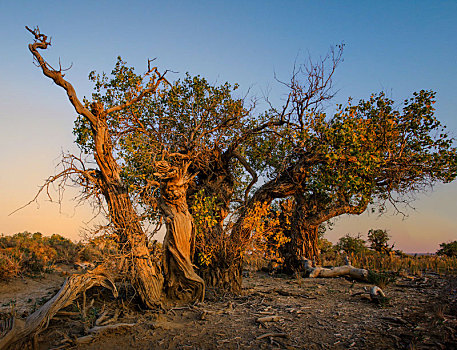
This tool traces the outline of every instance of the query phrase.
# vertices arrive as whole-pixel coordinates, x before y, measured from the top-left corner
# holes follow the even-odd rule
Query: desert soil
[[[313,349],[457,349],[457,281],[455,277],[442,277],[432,274],[415,277],[403,277],[383,289],[389,299],[384,306],[373,302],[365,292],[372,286],[343,278],[327,279],[296,279],[281,275],[271,275],[261,272],[252,272],[244,280],[243,296],[217,296],[209,290],[204,302],[189,306],[171,308],[160,311],[140,310],[132,292],[125,292],[116,301],[104,290],[98,289],[88,292],[85,318],[79,310],[83,309],[82,298],[56,316],[37,339],[40,349]],[[49,298],[58,290],[68,271],[60,271],[35,279],[26,278],[0,284],[0,311],[4,318],[13,310],[18,316],[24,317]],[[105,321],[98,324],[103,328],[95,328],[95,322],[103,313]],[[22,349],[32,346],[26,344]]]

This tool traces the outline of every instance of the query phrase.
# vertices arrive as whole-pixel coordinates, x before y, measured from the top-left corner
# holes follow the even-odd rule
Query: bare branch
[[[40,33],[38,26],[33,30],[27,27],[25,28],[34,35],[35,39],[34,43],[28,45],[29,49],[36,60],[44,75],[52,79],[55,83],[57,85],[61,87],[65,90],[70,101],[77,113],[84,116],[90,121],[92,125],[96,125],[96,118],[80,101],[77,97],[75,90],[71,84],[63,78],[62,72],[54,69],[46,62],[38,51],[38,49],[46,50],[51,44],[46,35]]]
[[[246,205],[249,197],[249,193],[254,184],[258,181],[258,177],[256,173],[252,168],[247,161],[239,152],[235,150],[232,154],[236,158],[237,158],[247,171],[251,174],[252,178],[251,182],[250,182],[245,191],[245,195],[244,202]]]

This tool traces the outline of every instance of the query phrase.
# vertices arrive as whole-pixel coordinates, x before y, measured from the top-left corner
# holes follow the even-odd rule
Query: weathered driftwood
[[[379,301],[386,297],[385,293],[383,291],[380,287],[376,286],[373,286],[370,290],[370,298],[374,301]]]
[[[309,260],[305,259],[303,262],[305,270],[309,273],[309,277],[312,278],[320,277],[324,278],[328,278],[344,276],[348,276],[354,279],[363,281],[367,281],[369,271],[365,269],[356,268],[350,265],[349,261],[346,262],[349,264],[345,265],[331,268],[326,268],[319,266],[313,267]]]
[[[384,300],[386,300],[386,296],[384,292],[381,288],[377,286],[373,286],[369,291],[368,288],[364,287],[364,291],[358,292],[351,295],[351,296],[355,296],[368,294],[372,302],[380,303]]]
[[[95,286],[103,286],[111,290],[116,298],[117,296],[117,290],[110,274],[101,265],[92,271],[81,274],[77,274],[73,275],[67,279],[57,294],[36,311],[29,316],[24,320],[19,319],[14,317],[9,320],[3,322],[2,327],[2,333],[3,337],[0,338],[0,349],[6,349],[11,345],[19,341],[26,339],[31,336],[34,336],[47,327],[52,317],[61,309],[69,305],[77,298],[79,294]]]

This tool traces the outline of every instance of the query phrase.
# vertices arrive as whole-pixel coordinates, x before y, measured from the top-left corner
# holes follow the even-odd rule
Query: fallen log
[[[326,268],[319,266],[313,267],[311,261],[307,259],[303,259],[303,263],[305,270],[308,274],[308,277],[313,278],[321,277],[324,278],[330,278],[343,276],[347,276],[357,280],[364,281],[368,281],[369,270],[357,268],[351,266],[349,261],[347,261],[347,265],[339,266],[330,268]]]
[[[95,286],[102,286],[110,289],[116,298],[118,293],[112,277],[104,267],[102,265],[89,272],[82,274],[75,274],[66,279],[63,285],[56,295],[24,320],[14,317],[3,321],[0,327],[2,337],[0,339],[0,349],[6,349],[15,343],[31,337],[35,337],[38,333],[47,327],[51,319],[60,310],[68,306],[82,293]]]

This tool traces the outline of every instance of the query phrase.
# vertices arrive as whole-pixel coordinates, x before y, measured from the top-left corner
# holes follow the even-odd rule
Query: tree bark
[[[200,267],[200,274],[205,281],[208,287],[214,288],[217,293],[222,293],[227,292],[235,294],[241,293],[242,287],[242,263],[238,260],[227,265],[223,265],[228,262],[219,260],[212,263],[208,266]]]
[[[303,259],[308,259],[315,262],[316,264],[320,263],[318,244],[318,230],[319,226],[308,225],[302,220],[297,220],[292,223],[291,230],[285,232],[290,241],[285,244],[281,249],[281,253],[284,258],[284,269],[286,273],[293,273],[297,272],[299,273],[303,271]]]
[[[38,334],[41,330],[45,329],[54,315],[61,309],[71,304],[77,298],[79,294],[95,286],[101,285],[112,290],[115,297],[117,297],[117,291],[111,274],[102,265],[93,270],[81,275],[76,274],[69,277],[56,295],[24,320],[13,318],[2,321],[1,328],[4,335],[0,339],[0,349],[6,349],[15,343],[27,340],[30,336]]]
[[[134,103],[150,92],[156,89],[164,76],[159,78],[156,84],[142,91],[139,96],[123,105],[104,110],[102,103],[93,103],[90,110],[80,102],[72,85],[63,78],[62,71],[53,69],[41,56],[37,49],[46,49],[50,44],[46,35],[40,33],[38,29],[32,30],[27,28],[35,37],[34,43],[29,45],[29,49],[36,60],[43,73],[66,91],[68,98],[78,114],[82,115],[89,123],[92,130],[94,145],[93,154],[99,170],[70,169],[100,190],[105,199],[108,206],[109,218],[116,234],[120,249],[130,260],[132,275],[131,281],[146,306],[153,307],[161,303],[163,283],[163,277],[157,262],[152,259],[147,248],[147,239],[141,225],[140,219],[136,213],[120,174],[120,168],[113,155],[111,139],[106,118],[109,113],[120,110]],[[50,320],[58,310],[72,303],[78,294],[95,285],[102,285],[115,290],[115,285],[101,265],[92,271],[82,275],[71,276],[56,295],[24,321],[14,319],[7,324],[0,339],[0,348],[4,348],[35,334],[47,327]],[[68,176],[72,174],[64,171],[61,176]]]
[[[92,125],[92,130],[94,137],[94,156],[100,171],[97,179],[108,206],[110,220],[115,230],[121,248],[126,252],[131,252],[132,283],[139,294],[141,299],[146,306],[152,308],[160,304],[163,290],[163,276],[157,262],[150,255],[147,245],[147,238],[143,230],[138,216],[129,197],[128,192],[120,176],[120,169],[113,155],[111,141],[106,120],[106,114],[102,107],[94,105],[92,112],[98,122]]]
[[[160,208],[165,219],[167,232],[163,244],[164,251],[163,256],[164,269],[166,281],[165,287],[168,298],[181,302],[203,301],[205,292],[205,283],[195,272],[191,260],[195,244],[195,230],[192,216],[188,209],[186,194],[188,183],[191,179],[187,173],[188,164],[181,168],[171,167],[167,162],[163,161],[159,164],[159,171],[158,175],[162,178]]]
[[[148,93],[155,91],[164,79],[163,75],[158,77],[153,84],[142,90],[137,97],[120,105],[105,109],[102,103],[92,103],[90,109],[79,100],[73,86],[65,80],[61,70],[54,70],[39,53],[38,49],[45,50],[50,44],[46,35],[40,33],[38,29],[32,30],[26,27],[34,36],[35,40],[33,44],[29,44],[29,49],[36,60],[44,75],[52,79],[55,84],[63,88],[66,92],[69,100],[77,113],[85,118],[90,123],[94,145],[93,154],[99,169],[95,171],[80,170],[79,174],[99,189],[103,195],[108,206],[109,218],[117,235],[120,246],[130,256],[133,275],[132,282],[146,306],[151,307],[160,304],[163,282],[163,277],[157,262],[151,259],[147,245],[147,238],[141,226],[140,219],[136,213],[120,174],[121,170],[113,154],[113,148],[106,116],[113,112],[119,111],[139,101]]]
[[[302,190],[294,194],[295,204],[291,230],[285,230],[285,235],[291,239],[281,250],[284,260],[284,270],[289,273],[304,272],[303,267],[303,261],[308,260],[313,262],[316,267],[320,262],[320,252],[318,246],[318,232],[319,226],[331,218],[344,214],[361,214],[366,208],[368,201],[363,197],[357,205],[350,205],[344,198],[339,200],[333,200],[324,193],[320,193],[304,195]]]
[[[365,269],[357,268],[354,267],[349,264],[330,268],[324,268],[320,266],[312,267],[310,261],[306,259],[303,260],[304,271],[308,273],[308,277],[313,278],[321,277],[324,278],[331,278],[343,276],[347,276],[357,280],[364,281],[366,282],[368,279],[369,271]]]

